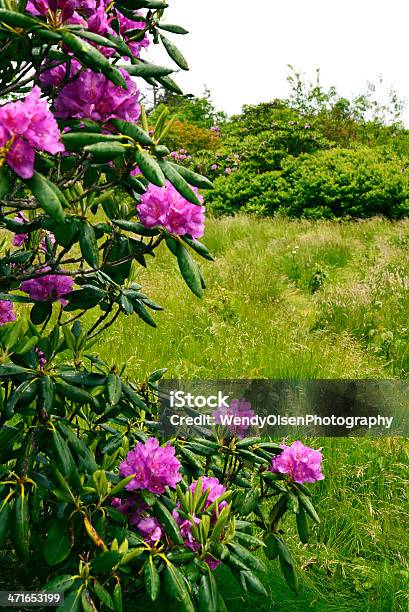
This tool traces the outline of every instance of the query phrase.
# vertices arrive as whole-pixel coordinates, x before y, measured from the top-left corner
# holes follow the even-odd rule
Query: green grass
[[[157,329],[148,328],[134,317],[120,319],[115,327],[110,329],[98,346],[101,356],[114,363],[126,364],[129,375],[140,376],[159,367],[168,367],[170,377],[226,378],[231,377],[298,378],[381,378],[406,375],[409,369],[409,336],[407,314],[409,307],[409,222],[393,224],[382,220],[354,223],[343,223],[272,220],[239,217],[208,221],[205,242],[217,258],[215,263],[203,262],[202,267],[208,288],[202,301],[192,295],[181,280],[174,258],[163,248],[145,271],[138,272],[137,281],[143,285],[145,292],[164,307],[166,311],[156,314]]]
[[[377,219],[366,222],[345,223],[269,220],[242,217],[208,221],[205,241],[216,257],[216,263],[203,263],[203,271],[209,287],[202,302],[190,294],[180,278],[174,261],[165,250],[137,278],[149,295],[167,309],[157,315],[158,330],[150,329],[134,318],[124,319],[108,331],[96,350],[111,363],[126,364],[126,373],[135,378],[160,367],[169,367],[169,377],[231,378],[248,377],[277,378],[370,378],[407,377],[409,366],[408,330],[409,294],[409,222],[391,223]],[[408,443],[401,439],[316,439],[313,444],[324,448],[326,479],[314,487],[314,500],[323,520],[308,546],[299,545],[293,523],[285,524],[286,536],[299,562],[300,596],[292,595],[282,578],[277,562],[271,562],[266,580],[270,594],[269,598],[245,597],[226,570],[217,570],[218,579],[230,612],[256,608],[261,611],[378,612],[408,611],[409,607],[409,564]]]

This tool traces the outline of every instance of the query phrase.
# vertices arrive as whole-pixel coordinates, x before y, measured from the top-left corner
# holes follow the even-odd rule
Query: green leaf
[[[175,63],[183,70],[189,70],[189,67],[187,61],[179,50],[168,38],[163,35],[160,35],[161,40],[168,54]]]
[[[173,565],[167,565],[165,569],[165,587],[167,595],[178,604],[178,609],[182,612],[195,612],[195,607],[191,599],[186,581],[182,573]]]
[[[282,572],[287,583],[291,590],[297,594],[298,594],[298,580],[293,564],[289,563],[280,555],[280,564]]]
[[[114,550],[110,550],[100,553],[92,562],[92,568],[93,572],[98,573],[104,573],[108,572],[117,564],[121,557],[121,552]]]
[[[81,131],[79,132],[69,132],[61,135],[61,139],[67,150],[72,151],[80,150],[89,145],[100,143],[104,143],[112,141],[116,143],[118,142],[118,135],[104,134],[92,132]]]
[[[130,481],[134,479],[135,475],[133,474],[129,476],[128,476],[120,481],[120,482],[111,489],[109,493],[110,496],[114,496],[116,495],[123,490]]]
[[[214,261],[213,257],[208,250],[202,243],[197,240],[193,239],[186,235],[181,238],[194,250],[194,251],[204,258],[210,261]]]
[[[63,593],[69,589],[74,583],[75,579],[76,578],[68,574],[66,574],[59,576],[55,577],[48,581],[42,590],[46,592],[61,592]]]
[[[208,178],[193,171],[188,168],[169,162],[182,177],[191,185],[204,189],[213,189],[214,185]]]
[[[256,488],[248,491],[242,499],[238,507],[240,515],[245,516],[249,515],[255,508],[258,502],[259,498],[259,494]]]
[[[127,71],[130,76],[146,78],[155,77],[153,78],[161,77],[159,78],[165,77],[175,71],[172,70],[172,69],[148,63],[143,63],[141,62],[136,64],[131,65],[123,66],[123,69]]]
[[[139,168],[148,181],[159,187],[163,187],[165,183],[165,177],[163,173],[161,168],[156,160],[149,154],[144,151],[140,150],[135,154],[135,159],[137,163]]]
[[[245,584],[247,590],[256,594],[264,596],[269,596],[264,586],[258,577],[253,573],[249,571],[243,571],[239,573],[241,579]]]
[[[168,24],[164,23],[160,23],[156,25],[158,28],[168,32],[176,34],[185,35],[189,33],[187,30],[182,27],[178,25]]]
[[[248,549],[241,545],[235,542],[231,542],[228,546],[232,549],[237,556],[249,567],[259,572],[266,572],[267,569],[264,563],[255,555],[251,553]]]
[[[128,231],[144,236],[155,236],[160,233],[158,229],[150,229],[145,227],[142,223],[129,221],[125,220],[118,220],[114,219],[113,223],[122,229]]]
[[[40,325],[44,323],[51,314],[52,312],[52,302],[36,302],[31,309],[30,314],[30,319],[34,325]]]
[[[175,168],[175,166],[165,160],[159,160],[158,163],[163,172],[165,176],[172,184],[175,188],[185,199],[194,204],[198,206],[202,206],[202,202],[196,194],[192,189],[187,182]]]
[[[0,200],[2,200],[8,192],[9,188],[9,175],[6,168],[4,167],[0,167]]]
[[[95,580],[93,584],[93,587],[95,592],[97,596],[103,604],[111,610],[114,610],[114,604],[111,596],[105,588],[96,580]]]
[[[97,610],[88,590],[84,588],[81,594],[81,600],[82,608],[84,612],[97,612]]]
[[[35,171],[33,177],[27,180],[26,183],[30,189],[43,210],[51,217],[57,221],[64,222],[65,216],[62,205],[62,202],[65,198],[55,185],[53,185],[50,181],[37,171]]]
[[[98,244],[95,235],[94,228],[87,222],[81,223],[80,229],[79,238],[81,253],[87,263],[93,268],[97,268],[99,263],[99,257]]]
[[[164,527],[166,533],[172,541],[176,544],[183,545],[184,541],[179,528],[175,520],[172,515],[163,503],[157,499],[153,510],[159,521]]]
[[[57,608],[57,612],[81,612],[82,608],[81,604],[81,600],[82,586],[76,590],[71,592],[64,598],[64,602]]]
[[[141,144],[146,146],[150,146],[154,145],[154,142],[150,136],[135,123],[118,119],[111,119],[110,123],[122,134],[128,136]]]
[[[9,530],[10,526],[11,512],[12,508],[10,503],[6,503],[2,508],[3,500],[0,500],[0,550],[1,550],[6,540]]]
[[[11,363],[9,364],[0,365],[0,377],[16,375],[23,374],[27,373],[27,369],[21,366],[20,366]]]
[[[122,597],[122,590],[121,586],[119,582],[118,581],[114,588],[113,599],[115,610],[115,612],[123,612]]]
[[[300,539],[302,543],[308,543],[309,539],[309,528],[308,521],[304,507],[300,504],[298,512],[296,515],[296,519],[297,527]]]
[[[32,301],[29,297],[21,295],[18,295],[10,293],[1,293],[0,296],[0,301],[9,301],[19,303],[32,303]]]
[[[28,499],[24,491],[17,496],[14,505],[12,523],[12,532],[14,545],[16,554],[23,562],[27,562],[29,558],[29,551],[30,537]]]
[[[177,240],[167,236],[166,241],[167,245],[177,258],[180,271],[182,276],[190,290],[198,297],[202,297],[202,287],[197,264],[193,259],[185,247]]]
[[[100,71],[112,82],[116,85],[127,89],[126,81],[120,71],[111,65],[110,61],[94,47],[72,33],[61,29],[60,33],[64,43],[71,49],[78,60],[85,65],[95,71]]]
[[[92,144],[84,146],[84,151],[92,154],[98,162],[107,162],[112,160],[121,155],[125,154],[128,149],[126,146],[119,142],[100,142],[98,143]]]
[[[314,521],[318,524],[320,524],[320,519],[310,499],[305,494],[300,491],[297,491],[297,496],[302,505],[306,511]]]
[[[279,549],[278,545],[277,538],[273,533],[265,532],[264,537],[264,541],[266,545],[264,552],[266,556],[269,560],[273,560],[277,557],[279,553]]]
[[[159,84],[163,86],[165,89],[173,92],[179,95],[183,95],[183,91],[179,86],[171,77],[167,76],[162,76],[164,77],[155,77]]]
[[[269,516],[269,523],[273,528],[284,515],[288,509],[287,501],[288,497],[285,493],[285,495],[281,496],[271,510]]]
[[[15,27],[27,29],[31,29],[36,28],[40,25],[43,25],[41,21],[20,13],[18,12],[2,9],[0,9],[0,21],[10,26]]]
[[[122,383],[120,378],[114,373],[110,373],[107,378],[106,386],[107,392],[108,400],[111,406],[116,406],[120,400],[122,393]]]
[[[160,588],[160,579],[158,571],[153,561],[152,556],[150,556],[144,567],[144,581],[145,587],[152,601],[156,600],[159,594]]]
[[[214,575],[210,572],[202,576],[200,580],[199,593],[199,612],[218,612],[218,590]]]
[[[70,450],[65,441],[57,430],[54,429],[51,433],[51,438],[57,464],[63,476],[70,482],[72,481],[76,486],[81,486],[81,482],[79,478],[77,468]]]
[[[48,564],[52,566],[61,563],[69,554],[71,550],[71,539],[68,530],[68,526],[66,520],[55,520],[52,524],[47,536],[44,546],[44,556]]]

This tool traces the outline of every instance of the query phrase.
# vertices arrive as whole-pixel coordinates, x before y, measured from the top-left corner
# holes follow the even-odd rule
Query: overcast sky
[[[289,63],[313,80],[316,67],[321,69],[321,81],[324,86],[335,85],[342,95],[363,92],[368,81],[377,81],[381,74],[387,87],[393,84],[401,98],[409,98],[409,3],[405,0],[348,0],[331,2],[327,0],[167,0],[170,5],[166,12],[166,22],[184,25],[191,33],[186,36],[169,35],[188,58],[191,69],[189,73],[181,73],[176,77],[186,93],[201,94],[205,85],[210,88],[215,105],[230,114],[238,112],[243,104],[270,100],[276,97],[285,97],[289,91],[286,79]],[[154,53],[156,61],[164,59],[156,49]],[[409,110],[407,106],[404,121],[409,125]]]

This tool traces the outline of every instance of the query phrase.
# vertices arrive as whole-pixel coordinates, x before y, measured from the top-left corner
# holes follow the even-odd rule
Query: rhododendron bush
[[[197,259],[213,259],[201,240],[206,224],[201,190],[212,187],[210,180],[177,163],[164,144],[169,125],[165,112],[159,116],[153,130],[149,130],[141,93],[144,83],[180,91],[171,73],[189,67],[172,38],[187,33],[182,27],[165,22],[166,3],[156,0],[69,0],[0,0],[0,181],[2,244],[0,264],[0,552],[2,559],[1,587],[64,593],[60,610],[139,610],[136,597],[146,596],[166,609],[170,600],[183,610],[225,610],[214,572],[222,563],[228,567],[246,592],[267,593],[262,581],[265,560],[278,557],[289,587],[297,591],[295,563],[283,538],[282,519],[287,512],[295,515],[302,543],[308,541],[309,523],[319,521],[305,484],[321,480],[321,453],[297,443],[282,446],[268,439],[246,437],[246,428],[217,429],[202,438],[165,440],[160,432],[158,412],[158,382],[166,370],[157,370],[141,383],[130,382],[120,364],[106,364],[94,352],[102,333],[122,315],[155,327],[154,312],[161,309],[138,282],[138,267],[146,267],[158,248],[168,249],[189,289],[200,298],[205,285]],[[163,44],[171,67],[156,66],[146,59],[151,44]],[[247,402],[237,400],[232,409],[248,415]]]

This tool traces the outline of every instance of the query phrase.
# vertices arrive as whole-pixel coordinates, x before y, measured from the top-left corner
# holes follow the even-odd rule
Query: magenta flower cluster
[[[215,424],[227,427],[231,435],[239,438],[243,438],[246,432],[250,427],[250,419],[256,415],[251,408],[251,403],[244,400],[233,399],[228,407],[224,405],[219,407],[213,414]]]
[[[13,306],[13,303],[9,301],[0,301],[0,325],[13,321],[16,319]]]
[[[21,290],[29,295],[32,300],[37,301],[42,301],[53,302],[59,300],[64,305],[66,304],[66,300],[62,297],[73,290],[73,280],[70,276],[51,274],[24,281],[21,285]]]
[[[60,132],[56,120],[50,111],[46,101],[41,98],[41,91],[39,87],[35,86],[25,99],[7,103],[0,108],[0,161],[5,159],[9,166],[21,177],[27,179],[32,177],[34,172],[34,166],[35,150],[46,151],[53,154],[64,151],[64,147],[60,140]]]
[[[291,446],[281,445],[283,452],[274,458],[269,471],[289,475],[291,479],[298,483],[312,483],[324,479],[321,466],[323,457],[321,452],[304,445],[299,441],[295,441]]]
[[[181,480],[182,476],[179,471],[181,466],[180,462],[175,456],[175,449],[168,444],[164,447],[160,446],[159,441],[155,438],[149,438],[145,443],[139,442],[134,449],[129,452],[126,458],[119,466],[120,474],[125,477],[135,474],[134,478],[125,486],[128,491],[133,491],[139,489],[145,489],[157,494],[163,493],[166,486],[176,488],[177,483]]]
[[[163,188],[150,184],[146,192],[141,197],[141,202],[137,205],[137,209],[141,222],[148,228],[163,226],[170,233],[183,236],[187,234],[196,239],[202,237],[204,233],[204,207],[193,204],[187,201],[173,186],[168,180]],[[202,196],[198,195],[200,201],[203,202]]]
[[[56,116],[63,119],[72,118],[85,118],[100,122],[106,122],[112,118],[116,118],[134,122],[138,121],[141,111],[139,100],[140,91],[124,69],[120,69],[128,86],[128,90],[115,85],[102,74],[95,73],[90,70],[81,71],[77,78],[62,88],[55,101]]]

